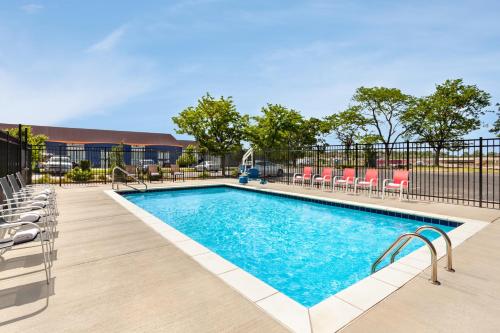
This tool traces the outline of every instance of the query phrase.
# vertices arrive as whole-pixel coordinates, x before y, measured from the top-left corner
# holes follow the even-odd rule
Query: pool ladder
[[[425,230],[431,230],[440,234],[446,242],[446,250],[447,262],[446,271],[454,272],[452,265],[452,246],[451,241],[447,234],[442,229],[432,226],[425,225],[416,229],[416,231],[412,233],[407,233],[400,235],[384,253],[372,264],[371,271],[372,274],[377,271],[377,265],[383,260],[394,250],[390,260],[392,264],[395,260],[396,256],[408,245],[410,241],[416,238],[419,239],[425,243],[429,249],[431,257],[431,264],[432,268],[431,277],[431,283],[438,285],[441,283],[437,280],[437,253],[435,247],[429,239],[420,234]]]

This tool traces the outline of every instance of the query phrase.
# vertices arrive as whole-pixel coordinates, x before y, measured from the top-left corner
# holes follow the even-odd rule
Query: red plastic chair
[[[385,193],[387,191],[395,191],[393,192],[399,191],[400,201],[402,200],[403,195],[405,188],[407,193],[407,200],[409,197],[408,191],[409,185],[409,170],[395,170],[392,181],[391,183],[391,179],[385,179],[383,182],[382,195],[382,199],[384,199]]]
[[[304,169],[302,174],[298,173],[295,173],[293,176],[293,180],[292,184],[295,185],[296,183],[296,181],[301,181],[303,187],[306,180],[310,180],[312,185],[312,177],[313,177],[312,172],[312,167],[307,166],[309,167],[304,167]]]
[[[322,172],[321,176],[317,175],[314,176],[312,182],[313,185],[320,182],[322,189],[323,192],[326,184],[332,181],[332,168],[324,168],[322,171]]]
[[[364,179],[360,178],[356,178],[354,186],[354,193],[357,193],[357,189],[358,187],[365,188],[369,188],[369,197],[371,197],[372,192],[374,188],[378,187],[378,170],[376,169],[367,169]]]
[[[355,169],[353,168],[345,168],[343,171],[343,175],[341,176],[335,176],[333,179],[333,184],[332,191],[334,191],[336,185],[337,186],[343,187],[346,192],[347,190],[348,185],[354,184],[355,180]]]

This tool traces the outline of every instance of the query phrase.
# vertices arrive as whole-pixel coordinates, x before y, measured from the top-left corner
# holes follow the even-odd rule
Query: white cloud
[[[40,11],[44,8],[44,6],[39,4],[29,3],[31,4],[26,4],[21,6],[20,9],[26,13],[30,14],[34,14]]]
[[[122,38],[126,30],[125,26],[121,26],[113,31],[109,34],[103,39],[96,43],[90,46],[87,50],[89,52],[99,52],[112,50],[120,41]]]
[[[144,65],[135,60],[129,60],[115,57],[107,59],[85,59],[71,63],[51,65],[27,74],[12,70],[7,70],[0,68],[0,111],[2,122],[37,124],[56,124],[65,120],[102,113],[114,106],[123,104],[140,95],[150,90],[153,84],[153,78],[145,72],[137,72],[133,69]]]

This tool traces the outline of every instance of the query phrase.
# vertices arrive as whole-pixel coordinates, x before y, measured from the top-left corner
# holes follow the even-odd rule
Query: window
[[[85,149],[83,144],[67,144],[67,154],[72,162],[78,163],[82,162],[81,161],[86,159],[86,154]]]

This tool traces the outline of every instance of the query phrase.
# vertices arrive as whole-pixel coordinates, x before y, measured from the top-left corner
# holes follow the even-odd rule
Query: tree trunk
[[[222,176],[225,177],[226,175],[226,156],[227,155],[223,154],[221,156],[221,162]]]
[[[389,143],[384,143],[385,157],[385,167],[388,168],[389,166],[390,157],[391,153],[391,150],[389,146]]]
[[[434,164],[435,166],[439,166],[440,164],[440,155],[442,147],[436,147],[435,149],[434,147],[435,153],[434,160]]]
[[[350,145],[345,145],[345,157],[346,161],[345,165],[348,166],[350,166]]]

